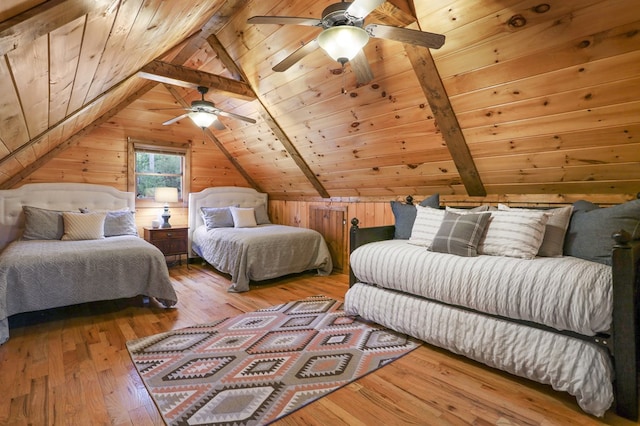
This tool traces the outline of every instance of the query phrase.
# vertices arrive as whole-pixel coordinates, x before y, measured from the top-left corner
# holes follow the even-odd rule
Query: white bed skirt
[[[556,390],[567,392],[576,397],[578,405],[586,412],[598,416],[603,416],[613,403],[613,369],[610,357],[605,350],[585,341],[440,304],[406,294],[357,283],[345,295],[345,312],[360,316],[402,333],[411,335],[426,342],[510,373],[552,386]]]

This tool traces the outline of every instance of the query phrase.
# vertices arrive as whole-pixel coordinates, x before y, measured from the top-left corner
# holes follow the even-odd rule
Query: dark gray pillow
[[[412,230],[414,224],[417,212],[415,205],[396,201],[391,201],[391,208],[394,215],[395,232],[394,237],[396,239],[410,239]],[[425,199],[420,204],[421,206],[426,207],[439,208],[439,194],[436,193]]]
[[[265,224],[269,224],[271,223],[269,219],[267,210],[266,205],[262,204],[254,208],[255,212],[256,221],[257,225]]]
[[[584,201],[574,203],[574,209],[564,243],[564,255],[576,257],[608,265],[612,265],[611,254],[614,242],[611,237],[614,232],[624,230],[630,233],[633,239],[640,239],[640,200],[634,200],[629,202],[611,207],[601,208],[594,204]]]
[[[64,225],[62,211],[49,210],[30,206],[23,206],[23,210],[25,217],[25,229],[22,236],[22,240],[60,240],[64,232]]]
[[[138,235],[134,212],[126,210],[120,210],[116,211],[108,211],[106,214],[104,226],[104,236],[107,237],[125,235]]]
[[[477,213],[459,214],[447,211],[444,217],[441,225],[433,240],[430,250],[436,252],[452,254],[468,257],[473,257],[478,256],[477,247],[491,216],[490,212],[484,213]]]
[[[233,227],[234,225],[233,218],[229,207],[201,207],[201,214],[204,222],[208,230],[216,228],[227,227]]]

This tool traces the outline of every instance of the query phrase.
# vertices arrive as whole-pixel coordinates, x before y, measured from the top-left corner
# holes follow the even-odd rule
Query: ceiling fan
[[[386,39],[437,49],[443,45],[445,40],[444,35],[397,27],[378,24],[371,24],[363,26],[365,17],[386,0],[356,0],[352,2],[342,2],[333,4],[324,9],[321,19],[298,17],[274,16],[255,16],[248,19],[248,23],[255,24],[286,24],[320,27],[324,29],[317,38],[299,48],[273,67],[273,71],[280,72],[285,71],[308,54],[320,47],[331,57],[343,66],[349,61],[359,83],[366,85],[373,77],[368,61],[362,49],[367,43],[370,37]]]
[[[198,127],[204,129],[212,125],[219,130],[224,130],[225,126],[217,117],[222,116],[236,119],[251,123],[257,123],[254,119],[236,114],[224,111],[216,107],[213,102],[208,101],[204,99],[204,95],[208,92],[208,88],[203,86],[198,86],[197,89],[201,96],[201,100],[195,100],[191,102],[191,108],[181,108],[190,112],[188,112],[162,123],[164,125],[170,125],[188,116]]]

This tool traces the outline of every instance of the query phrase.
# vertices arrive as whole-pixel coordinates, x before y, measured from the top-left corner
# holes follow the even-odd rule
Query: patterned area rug
[[[160,334],[127,342],[127,346],[134,364],[168,425],[249,425],[268,424],[412,351],[421,343],[374,324],[346,315],[342,309],[342,302],[319,296],[284,304],[205,324]]]

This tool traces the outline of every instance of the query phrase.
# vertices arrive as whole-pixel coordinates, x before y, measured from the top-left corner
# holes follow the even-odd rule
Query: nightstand
[[[181,264],[181,255],[188,255],[188,227],[177,226],[170,228],[156,228],[144,227],[144,239],[159,248],[165,256],[179,256],[179,260]]]

